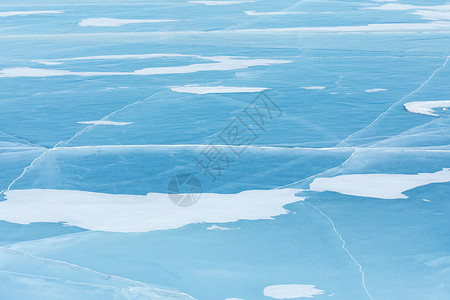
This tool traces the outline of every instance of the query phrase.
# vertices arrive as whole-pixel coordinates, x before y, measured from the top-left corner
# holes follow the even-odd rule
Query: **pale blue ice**
[[[299,201],[285,206],[289,213],[262,220],[244,220],[226,223],[196,223],[173,229],[134,233],[95,231],[62,222],[14,222],[0,219],[0,300],[45,299],[149,299],[250,300],[273,299],[263,294],[266,286],[290,284],[313,285],[324,292],[311,299],[444,300],[450,296],[450,182],[420,185],[404,192],[406,199],[385,199],[357,196],[329,191],[315,192],[308,189],[314,178],[353,174],[405,174],[434,173],[450,166],[450,111],[437,107],[438,117],[409,112],[403,107],[406,102],[450,100],[450,9],[444,0],[412,1],[324,1],[261,0],[224,5],[209,5],[182,0],[92,1],[4,1],[0,2],[0,180],[1,202],[9,191],[35,189],[73,190],[111,194],[145,195],[149,193],[166,193],[170,178],[181,172],[194,172],[201,181],[203,192],[225,194],[284,187],[299,188]],[[195,162],[201,155],[195,145],[224,144],[219,135],[237,116],[250,123],[244,109],[259,93],[179,93],[170,88],[187,86],[266,87],[265,93],[282,111],[263,126],[250,125],[257,137],[238,158],[230,147],[227,152],[235,160],[214,180]],[[174,20],[166,22],[127,24],[120,26],[79,26],[81,20],[96,18]],[[213,67],[209,70],[194,71],[200,65],[217,63],[217,56],[252,61],[250,67]],[[127,125],[90,125],[77,123],[102,120],[132,123]],[[154,75],[132,73],[147,68],[159,68]],[[289,14],[253,14],[248,12],[298,12]],[[212,224],[232,230],[207,230]],[[19,11],[45,11],[33,14],[9,13]],[[166,56],[136,57],[148,54],[171,54]],[[377,30],[371,24],[390,24]]]

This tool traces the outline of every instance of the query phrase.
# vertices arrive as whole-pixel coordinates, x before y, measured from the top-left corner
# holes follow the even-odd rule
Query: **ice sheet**
[[[369,299],[447,300],[449,293],[449,215],[450,120],[447,108],[450,51],[447,1],[280,1],[144,1],[52,1],[13,0],[0,4],[0,182],[0,299],[150,299],[247,300],[276,299],[264,295],[265,288],[280,290],[272,296],[312,296],[304,299],[362,300]],[[195,175],[201,183],[201,197],[190,207],[177,207],[168,195],[170,181],[181,173]]]

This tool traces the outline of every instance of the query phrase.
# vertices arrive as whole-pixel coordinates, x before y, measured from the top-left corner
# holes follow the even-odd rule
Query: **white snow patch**
[[[442,11],[422,10],[417,10],[417,11],[412,14],[415,14],[420,15],[422,18],[423,19],[436,21],[441,20],[450,20],[450,10],[448,11]]]
[[[58,65],[62,64],[62,62],[54,61],[45,60],[41,59],[36,59],[38,60],[31,60],[31,62],[37,63],[45,65]]]
[[[302,32],[321,32],[325,33],[332,32],[344,32],[348,33],[355,32],[353,33],[364,32],[407,32],[411,31],[416,32],[431,31],[446,31],[450,30],[450,22],[446,21],[435,21],[437,22],[423,23],[388,23],[372,24],[356,26],[345,26],[323,27],[298,27],[278,28],[256,29],[238,29],[234,32],[268,33],[279,33]]]
[[[137,59],[146,59],[157,58],[174,57],[178,58],[179,57],[202,58],[202,56],[194,55],[177,54],[171,53],[154,53],[150,54],[129,54],[107,55],[86,56],[66,58],[53,59],[49,59],[41,60],[43,59],[32,60],[32,62],[41,62],[39,63],[45,62],[46,64],[50,63],[55,62],[61,63],[65,61],[91,60],[114,60]],[[207,59],[209,58],[204,58]]]
[[[277,299],[286,299],[307,298],[311,298],[314,296],[323,294],[325,291],[316,288],[315,285],[286,284],[284,285],[275,285],[269,286],[264,289],[264,294],[265,296]]]
[[[244,11],[244,13],[251,16],[274,15],[282,15],[299,14],[304,14],[307,12],[301,12],[287,11],[269,12],[262,12],[248,11]]]
[[[232,228],[219,226],[215,225],[212,225],[207,228],[205,229],[210,230],[224,230],[226,231],[231,230],[236,230],[236,228]]]
[[[84,19],[79,22],[78,25],[80,26],[84,26],[107,27],[116,27],[129,24],[152,23],[171,22],[175,22],[178,20],[165,20],[143,19],[127,19],[105,18],[87,18],[89,19]]]
[[[326,88],[327,87],[321,86],[310,86],[306,87],[301,87],[302,89],[311,90],[322,90]]]
[[[105,87],[105,89],[110,90],[123,89],[127,89],[130,87]]]
[[[328,191],[337,192],[343,194],[364,197],[369,197],[385,199],[407,199],[408,197],[402,193],[414,188],[434,183],[450,182],[450,169],[446,168],[435,173],[419,173],[414,175],[400,174],[360,174],[344,175],[328,178],[316,178],[310,185],[310,190],[319,192]]]
[[[42,77],[61,76],[72,75],[74,74],[70,71],[64,70],[46,69],[38,68],[20,67],[17,67],[13,68],[7,68],[0,70],[0,77]]]
[[[302,190],[294,189],[258,190],[245,191],[235,194],[225,194],[203,193],[200,199],[195,205],[188,207],[179,207],[174,205],[165,193],[150,193],[146,195],[130,195],[97,193],[84,191],[43,189],[29,189],[27,190],[12,190],[5,192],[6,201],[0,202],[0,219],[9,222],[23,224],[28,224],[36,222],[64,222],[70,225],[92,230],[119,232],[143,232],[178,228],[192,223],[224,223],[244,220],[274,219],[273,217],[289,213],[283,206],[305,199],[294,195]]]
[[[386,91],[389,89],[377,88],[372,88],[374,89],[369,89],[365,90],[365,92],[370,93],[378,92],[382,91]]]
[[[395,3],[386,4],[376,7],[369,7],[365,9],[392,11],[401,11],[416,10],[412,14],[421,15],[422,19],[431,20],[450,20],[450,4],[442,5],[420,6],[416,5]]]
[[[217,6],[228,5],[239,4],[243,3],[256,2],[254,1],[245,1],[247,0],[241,1],[205,1],[200,0],[196,1],[188,1],[188,3],[195,4],[201,4],[211,6]]]
[[[249,93],[260,92],[268,89],[269,88],[257,87],[234,87],[218,86],[214,87],[202,86],[175,86],[170,89],[175,92],[185,93],[200,94],[223,93]]]
[[[221,56],[212,56],[208,57],[193,55],[171,54],[146,54],[142,55],[114,55],[94,56],[70,58],[63,59],[45,60],[48,62],[58,62],[76,60],[115,59],[125,59],[136,58],[141,59],[161,57],[193,57],[213,61],[209,63],[200,63],[182,66],[160,67],[153,67],[140,69],[130,72],[103,72],[99,71],[91,72],[73,72],[69,70],[45,69],[24,67],[6,68],[0,70],[0,77],[39,77],[62,76],[72,75],[77,76],[104,76],[127,75],[156,75],[193,73],[203,71],[224,71],[242,69],[248,68],[254,66],[266,66],[276,64],[291,63],[291,60],[255,59],[248,59],[239,57]]]
[[[0,12],[0,17],[19,16],[33,15],[48,14],[60,14],[66,12],[63,10],[44,10],[42,11],[14,11],[4,12]]]
[[[119,122],[103,120],[100,120],[96,121],[88,121],[76,122],[80,124],[95,125],[111,125],[122,126],[126,125],[133,124],[133,122]]]
[[[441,101],[420,101],[405,103],[404,106],[407,111],[414,113],[422,114],[432,116],[440,116],[432,109],[437,108],[442,108],[444,109],[450,107],[450,100],[443,100]]]
[[[408,4],[392,3],[388,3],[390,4],[384,4],[380,6],[376,7],[368,7],[364,9],[383,10],[388,10],[386,11],[393,10],[404,11],[409,10],[422,9],[440,11],[450,11],[450,4],[442,5],[421,6]]]

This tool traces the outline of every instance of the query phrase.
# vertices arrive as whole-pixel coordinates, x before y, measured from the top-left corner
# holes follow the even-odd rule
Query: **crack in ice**
[[[185,293],[172,291],[170,290],[154,287],[140,281],[119,276],[115,275],[106,274],[92,269],[80,266],[76,264],[71,263],[59,260],[56,260],[35,255],[26,251],[21,250],[7,247],[0,247],[1,250],[8,252],[10,252],[29,257],[34,260],[39,261],[55,264],[55,265],[66,266],[70,269],[84,273],[94,277],[108,281],[117,281],[115,282],[125,284],[123,285],[107,285],[113,287],[132,287],[132,286],[149,288],[153,291],[158,293],[160,292],[172,294],[177,294],[185,296],[193,300],[197,299]],[[78,281],[67,279],[60,277],[55,277],[44,275],[34,274],[19,272],[11,271],[0,269],[0,272],[12,273],[22,275],[32,276],[35,277],[50,278],[67,280],[69,282],[79,283],[85,285],[106,285],[104,284],[94,283],[90,283]]]
[[[332,226],[334,231],[341,241],[342,243],[341,247],[343,248],[351,259],[358,267],[361,274],[363,288],[367,295],[371,300],[373,300],[373,298],[368,290],[366,286],[365,279],[365,274],[361,265],[350,252],[347,248],[346,246],[346,242],[336,228],[335,224],[332,219],[321,210],[315,206],[304,200],[303,202],[305,203],[317,211],[321,214],[328,219]]]
[[[24,138],[19,137],[15,135],[5,132],[0,130],[0,133],[18,140],[21,141],[25,142],[26,143],[21,143],[19,144],[29,145],[35,147],[46,149],[48,149],[48,148],[44,146],[39,144],[33,143]]]
[[[0,192],[0,197],[4,195],[4,193],[10,191],[13,185],[19,180],[34,166],[36,162],[50,152],[58,149],[61,144],[66,144],[70,142],[91,128],[96,126],[99,124],[93,124],[86,127],[76,132],[70,139],[66,140],[60,141],[51,148],[46,148],[47,150],[33,160],[28,166],[24,168],[23,172],[9,184],[7,188],[1,191]],[[150,98],[163,91],[159,91],[149,96],[142,100],[138,100],[112,112],[101,119],[101,121],[107,120],[108,118],[121,111],[135,104],[147,101]]]
[[[289,183],[289,184],[277,187],[274,189],[282,189],[308,180],[316,178],[316,177],[327,173],[331,171],[336,170],[343,167],[349,160],[353,158],[358,149],[357,147],[347,147],[354,150],[350,156],[341,164],[337,166],[333,167],[319,173],[314,174],[306,178],[299,180],[295,182]],[[347,148],[342,148],[337,147],[333,148],[330,149],[345,149]],[[367,148],[362,148],[365,149]]]
[[[339,238],[342,242],[342,247],[346,252],[351,259],[358,267],[362,277],[362,282],[363,288],[370,299],[373,300],[372,296],[366,287],[365,278],[365,273],[364,273],[361,265],[354,257],[346,247],[346,243],[342,236],[338,231],[332,219],[322,211],[320,209],[306,201],[306,199],[302,201],[316,210],[328,219],[332,226],[334,231]],[[356,153],[358,149],[356,147],[352,147],[354,150],[350,156],[340,165],[326,170],[324,171],[308,177],[299,181],[283,186],[274,189],[279,189],[287,187],[316,177],[326,173],[330,171],[338,169],[343,167],[347,162],[351,160]]]
[[[417,88],[402,98],[391,105],[387,110],[383,112],[374,119],[370,124],[359,130],[351,134],[343,140],[337,145],[339,145],[343,143],[347,143],[347,141],[357,134],[365,131],[368,129],[378,121],[381,117],[387,113],[395,106],[411,96],[421,89],[427,84],[428,84],[435,75],[437,72],[446,67],[447,64],[450,58],[450,56],[447,56],[446,59],[442,65],[436,69],[434,71],[425,82],[424,82]]]

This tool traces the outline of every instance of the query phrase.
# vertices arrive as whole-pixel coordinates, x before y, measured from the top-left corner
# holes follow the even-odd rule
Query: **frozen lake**
[[[450,294],[450,51],[450,5],[442,0],[293,1],[289,0],[219,1],[157,0],[115,1],[2,1],[0,10],[0,299],[182,299],[215,300],[314,299],[352,300],[371,299],[445,300]]]

